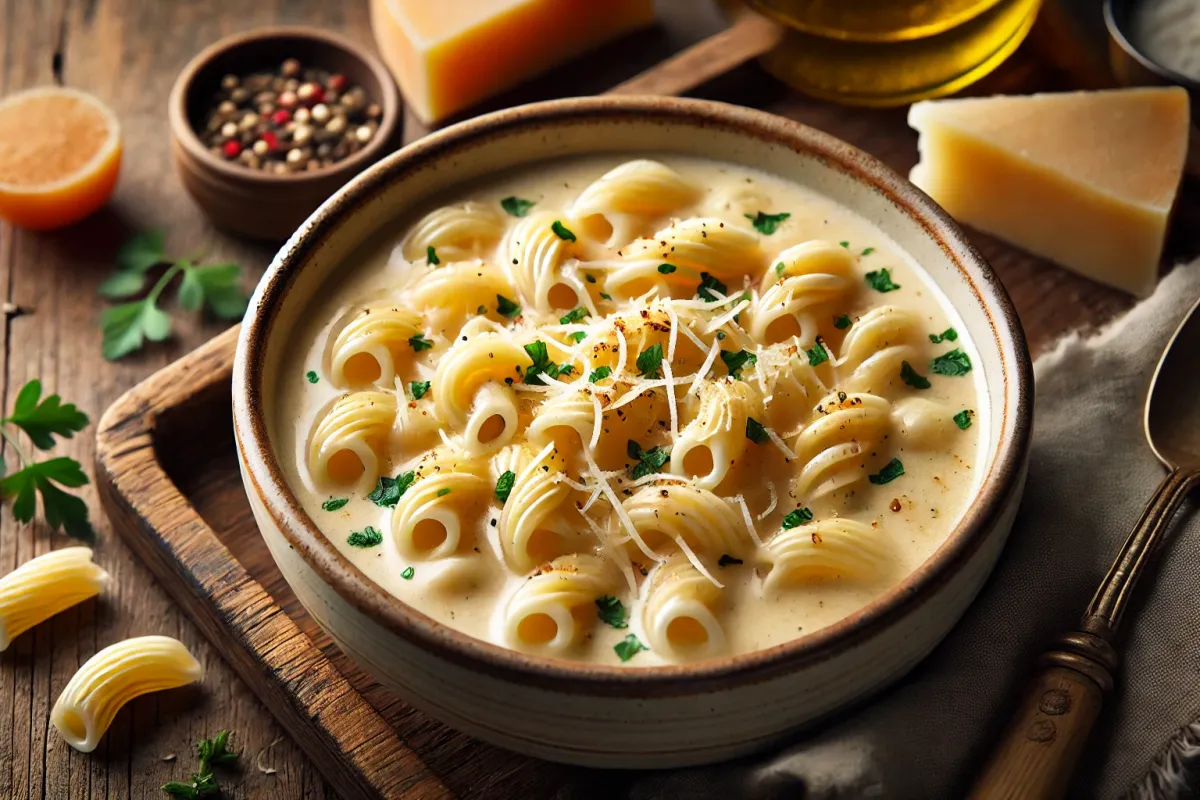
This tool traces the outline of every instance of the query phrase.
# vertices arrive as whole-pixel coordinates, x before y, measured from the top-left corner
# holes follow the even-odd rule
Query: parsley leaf
[[[88,520],[88,509],[83,500],[60,489],[56,484],[69,488],[77,488],[87,484],[88,480],[79,463],[73,459],[61,456],[44,461],[29,463],[22,455],[23,469],[13,473],[0,480],[0,494],[7,498],[13,498],[12,512],[15,519],[27,523],[32,520],[36,509],[36,494],[41,494],[45,520],[53,530],[62,529],[70,536],[87,541],[94,539],[94,533]]]
[[[884,485],[905,474],[902,462],[898,458],[894,458],[882,468],[879,473],[868,475],[869,483],[876,485]]]
[[[516,475],[514,471],[510,470],[506,470],[501,474],[496,483],[494,492],[495,496],[502,505],[506,502],[515,484]]]
[[[305,376],[307,381],[311,384],[317,384],[319,381],[319,376],[317,372],[313,370],[309,370]]]
[[[852,323],[851,318],[847,315],[842,315],[834,319],[834,326],[839,330],[844,330],[850,327]]]
[[[790,512],[783,518],[782,524],[782,528],[786,530],[794,528],[813,519],[813,515],[810,509],[804,507]]]
[[[889,269],[883,268],[879,270],[866,273],[865,280],[870,287],[882,293],[890,292],[902,288],[900,285],[894,283],[891,279]]]
[[[410,382],[410,389],[413,399],[421,399],[429,390],[431,386],[431,381],[417,382]]]
[[[850,241],[840,241],[838,244],[844,248],[848,249],[850,245]]]
[[[524,383],[532,385],[544,385],[543,374],[553,379],[558,377],[562,370],[559,366],[549,359],[546,342],[536,341],[525,345],[524,349],[531,359],[532,365],[525,370]]]
[[[575,234],[563,225],[560,220],[555,220],[550,229],[561,239],[565,241],[574,242],[577,240]]]
[[[227,749],[230,732],[223,730],[212,739],[203,739],[197,743],[197,751],[200,762],[199,771],[191,776],[189,781],[169,781],[159,788],[169,796],[193,800],[220,795],[220,788],[212,771],[213,765],[222,766],[232,765],[241,755]]]
[[[415,574],[415,570],[412,566],[408,566],[402,571],[401,576],[404,580],[411,580]]]
[[[613,299],[610,295],[602,291],[603,292],[599,292],[599,296],[603,299],[608,301],[612,301]]]
[[[502,199],[500,203],[505,212],[514,217],[525,217],[528,212],[536,203],[533,201],[526,200],[515,196],[509,196]]]
[[[595,600],[600,620],[614,628],[623,629],[628,628],[627,611],[618,598],[608,595],[604,595]]]
[[[433,342],[426,338],[424,333],[418,333],[408,338],[408,343],[414,352],[419,352],[433,348]]]
[[[431,265],[435,266],[440,264],[440,260],[437,255],[434,247],[431,245],[427,247],[427,262]]]
[[[829,360],[829,354],[820,338],[818,338],[815,344],[814,348],[805,350],[808,357],[809,366],[817,366]]]
[[[226,765],[231,764],[239,758],[240,753],[228,750],[228,741],[231,734],[228,730],[223,730],[211,739],[202,739],[197,744],[197,749],[200,762],[200,774],[211,773],[211,765]]]
[[[937,344],[943,341],[956,341],[958,337],[957,331],[952,327],[939,334],[929,334],[929,340],[933,343]]]
[[[489,310],[483,305],[479,305],[476,310],[476,314],[479,316],[486,316]]]
[[[53,394],[39,402],[42,389],[40,381],[35,379],[25,384],[16,397],[12,414],[2,421],[16,425],[26,433],[37,448],[44,451],[54,447],[54,435],[70,438],[89,424],[88,416],[77,409],[74,404],[62,404],[59,395]]]
[[[141,348],[146,341],[164,341],[171,333],[171,318],[158,308],[149,298],[142,300],[110,307],[100,316],[103,335],[102,354],[107,360],[117,360]]]
[[[331,512],[339,510],[348,504],[350,498],[332,498],[322,503],[322,508],[324,511]]]
[[[167,260],[165,253],[164,232],[160,230],[152,230],[136,234],[125,241],[118,250],[114,258],[117,269],[124,272],[145,273],[155,266]]]
[[[629,634],[620,642],[614,646],[614,650],[622,662],[627,662],[639,652],[644,650],[648,651],[649,648],[642,644],[635,634]]]
[[[741,370],[747,366],[754,366],[757,362],[757,356],[743,349],[736,351],[732,351],[720,350],[720,357],[727,368],[729,375],[734,378],[739,378]]]
[[[776,264],[774,268],[776,273],[781,276],[786,268],[784,262],[781,261]]]
[[[579,306],[565,314],[560,319],[560,324],[566,325],[576,323],[588,316],[588,311],[584,306]]]
[[[394,507],[402,496],[412,485],[416,479],[415,471],[410,471],[400,475],[396,478],[385,476],[380,477],[377,487],[366,498],[380,507]]]
[[[447,487],[438,490],[435,497],[443,497],[450,494],[452,491],[452,489]]]
[[[612,369],[607,366],[601,366],[592,371],[589,375],[588,380],[592,383],[596,383],[612,375]]]
[[[869,256],[875,251],[875,247],[867,247],[861,252],[861,256]]]
[[[707,302],[715,302],[722,298],[713,294],[713,291],[719,292],[722,297],[727,296],[728,292],[726,285],[706,272],[701,272],[701,282],[698,287],[697,292],[697,297]]]
[[[745,562],[741,559],[737,558],[727,554],[722,554],[718,561],[718,566],[723,567],[733,565],[740,565]]]
[[[661,343],[657,343],[641,352],[636,360],[636,366],[640,372],[640,376],[644,378],[658,378],[664,355]]]
[[[930,365],[931,371],[937,374],[948,376],[962,376],[967,374],[973,369],[968,355],[959,349],[955,349],[933,359]]]
[[[630,472],[630,476],[633,480],[637,480],[648,475],[659,472],[670,459],[670,450],[663,446],[655,447],[648,451],[644,451],[638,442],[631,439],[627,443],[627,455],[636,462]]]
[[[501,315],[509,319],[513,319],[521,314],[521,307],[513,301],[501,295],[497,294],[497,312]]]
[[[756,444],[763,444],[769,441],[770,439],[763,425],[753,418],[748,416],[746,427],[746,437]]]
[[[670,274],[676,272],[677,268],[676,266],[668,263],[662,263],[657,267],[657,271],[661,274]]]
[[[587,336],[586,332],[582,331],[578,331],[570,334],[570,338],[574,340],[577,343],[581,342]]]
[[[751,221],[754,228],[764,235],[771,235],[777,230],[778,226],[790,217],[790,213],[766,214],[759,210],[756,215],[745,214],[744,216]]]
[[[920,390],[925,390],[931,388],[931,383],[926,377],[922,376],[906,361],[902,361],[900,376],[903,382],[910,387]]]
[[[354,531],[350,533],[346,541],[350,545],[357,548],[368,548],[376,546],[382,543],[383,537],[381,533],[372,526],[367,526],[361,531]]]
[[[965,409],[953,416],[953,420],[960,430],[966,430],[972,425],[974,413],[972,410]]]

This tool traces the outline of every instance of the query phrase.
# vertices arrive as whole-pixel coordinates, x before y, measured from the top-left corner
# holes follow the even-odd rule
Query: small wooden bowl
[[[402,109],[398,91],[387,69],[360,44],[320,29],[305,27],[269,27],[225,38],[199,53],[182,71],[173,86],[168,103],[174,163],[186,190],[215,225],[232,233],[255,239],[281,242],[287,239],[322,202],[380,157],[392,151],[400,136]],[[289,57],[345,75],[351,83],[362,87],[384,109],[377,135],[359,151],[326,169],[280,175],[257,171],[212,155],[196,133],[204,126],[203,117],[225,74],[245,75],[255,71],[273,68]]]

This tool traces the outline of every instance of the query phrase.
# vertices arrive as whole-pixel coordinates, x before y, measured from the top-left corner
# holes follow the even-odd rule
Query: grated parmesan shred
[[[594,456],[590,447],[584,447],[583,452],[589,469],[596,480],[629,536],[646,556],[657,562],[663,559],[647,546],[634,526],[627,512],[595,461]]]
[[[674,540],[695,568],[708,580],[718,588],[724,588],[724,585],[710,573],[683,538],[679,538]]]
[[[790,459],[797,459],[796,453],[790,449],[779,435],[775,431],[768,427],[764,427],[764,430],[773,443],[784,455]]]
[[[706,328],[706,333],[714,333],[723,326],[733,321],[733,318],[739,314],[750,305],[750,300],[744,300],[734,306],[730,311],[711,321]]]
[[[704,362],[699,370],[693,377],[693,382],[688,394],[694,394],[700,389],[707,374],[711,370],[720,351],[719,342],[714,339]]]
[[[765,510],[761,512],[757,515],[756,519],[760,521],[773,512],[777,506],[778,498],[774,482],[769,481],[765,482],[769,492],[769,503]]]
[[[744,497],[741,493],[730,499],[739,506],[747,529],[751,538],[758,547],[762,547],[763,543],[758,534],[754,525],[754,521],[752,517]]]

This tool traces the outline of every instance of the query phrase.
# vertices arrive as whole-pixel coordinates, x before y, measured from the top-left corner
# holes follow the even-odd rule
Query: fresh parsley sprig
[[[10,425],[23,431],[38,450],[47,451],[55,445],[55,436],[70,438],[89,424],[89,418],[73,404],[64,404],[56,393],[41,400],[42,385],[35,379],[25,384],[18,394],[11,414],[0,421],[0,435],[15,452],[22,469],[4,476],[6,466],[0,461],[0,496],[13,499],[12,512],[15,519],[26,524],[32,520],[36,511],[37,495],[41,495],[45,520],[53,530],[62,529],[70,536],[87,541],[94,539],[94,532],[88,519],[88,509],[83,500],[64,491],[58,487],[77,488],[87,484],[88,479],[78,461],[64,456],[35,462],[20,445]]]
[[[106,359],[116,360],[141,348],[148,341],[161,341],[171,336],[172,318],[157,305],[161,296],[177,277],[176,302],[185,310],[195,311],[205,308],[217,318],[229,320],[240,319],[246,310],[248,298],[241,288],[241,266],[230,262],[200,266],[197,255],[174,259],[166,255],[162,230],[134,235],[116,253],[116,271],[100,284],[99,293],[107,299],[118,300],[135,297],[143,292],[153,269],[161,265],[166,268],[142,299],[111,306],[100,316],[103,335],[102,353]]]
[[[192,775],[188,781],[171,781],[161,786],[161,790],[170,796],[190,800],[200,800],[201,798],[218,796],[221,790],[212,771],[214,766],[228,767],[234,765],[241,754],[228,749],[228,741],[231,734],[228,730],[223,730],[211,739],[202,739],[197,744],[197,754],[200,761],[198,771]]]
[[[663,446],[655,447],[648,451],[644,451],[638,442],[632,439],[627,441],[627,455],[635,462],[629,475],[633,480],[637,480],[650,474],[659,472],[670,459],[670,449]]]

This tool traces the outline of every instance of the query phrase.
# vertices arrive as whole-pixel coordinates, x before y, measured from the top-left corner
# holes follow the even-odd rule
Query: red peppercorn
[[[286,109],[277,109],[271,116],[271,121],[278,126],[282,126],[291,120],[291,113]]]
[[[238,157],[242,150],[241,144],[235,140],[228,140],[222,146],[222,150],[226,158],[232,159]]]
[[[273,152],[278,146],[278,137],[273,131],[266,131],[261,135],[261,140],[265,142]]]
[[[329,89],[335,92],[342,92],[346,88],[348,81],[345,75],[338,74],[333,74],[326,82]]]
[[[315,105],[323,102],[325,97],[325,89],[318,84],[314,83],[312,85],[312,92],[305,102],[309,105]]]

